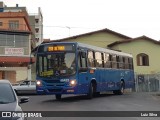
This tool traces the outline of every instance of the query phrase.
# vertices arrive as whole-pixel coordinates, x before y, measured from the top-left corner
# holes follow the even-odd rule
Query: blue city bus
[[[100,92],[109,91],[113,91],[114,94],[124,94],[124,89],[129,88],[134,88],[134,77],[133,62],[133,58],[131,54],[121,52],[103,48],[75,42],[50,42],[48,43],[44,43],[40,45],[37,49],[36,60],[36,88],[37,94],[44,94],[48,95],[50,94],[54,94],[57,100],[60,100],[63,94],[86,94],[88,98],[92,98],[95,94],[99,94]]]

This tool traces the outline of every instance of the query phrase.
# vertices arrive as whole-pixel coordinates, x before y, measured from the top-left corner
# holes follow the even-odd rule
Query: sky
[[[29,13],[38,13],[38,7],[41,7],[42,13],[43,14],[44,38],[46,39],[50,38],[52,40],[68,37],[102,29],[107,28],[109,29],[133,38],[145,35],[151,38],[156,40],[160,40],[160,11],[159,0],[0,0],[4,2],[9,8],[17,5],[15,4],[19,4],[20,8],[26,6]]]

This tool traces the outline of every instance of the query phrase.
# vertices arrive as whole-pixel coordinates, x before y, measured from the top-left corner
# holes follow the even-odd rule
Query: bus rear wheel
[[[117,95],[123,95],[124,93],[125,85],[124,81],[121,81],[120,89],[118,90],[114,90],[113,93]]]
[[[61,96],[63,96],[61,94],[57,94],[56,95],[55,94],[56,100],[61,100]]]

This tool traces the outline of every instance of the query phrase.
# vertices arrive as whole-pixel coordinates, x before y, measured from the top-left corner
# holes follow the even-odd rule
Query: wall
[[[24,80],[27,79],[27,70],[23,71],[24,70],[17,70],[16,73],[16,81]]]
[[[0,71],[0,79],[6,79],[10,81],[11,83],[15,83],[16,81],[15,77],[16,79],[16,72],[14,71]]]

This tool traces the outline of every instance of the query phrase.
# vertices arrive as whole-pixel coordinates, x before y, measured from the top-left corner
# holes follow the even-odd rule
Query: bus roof
[[[79,47],[86,48],[93,50],[95,50],[101,52],[105,52],[113,54],[117,54],[123,56],[134,57],[132,55],[127,53],[121,52],[118,51],[105,48],[103,48],[91,45],[78,42],[51,42],[47,43],[43,43],[40,45],[39,46],[47,45],[54,44],[62,44],[60,43],[65,44],[77,44]]]
[[[126,53],[118,51],[105,48],[103,48],[95,46],[82,43],[78,43],[78,46],[91,49],[94,50],[102,52],[108,52],[106,53],[116,54],[124,56],[133,57],[131,54]]]

